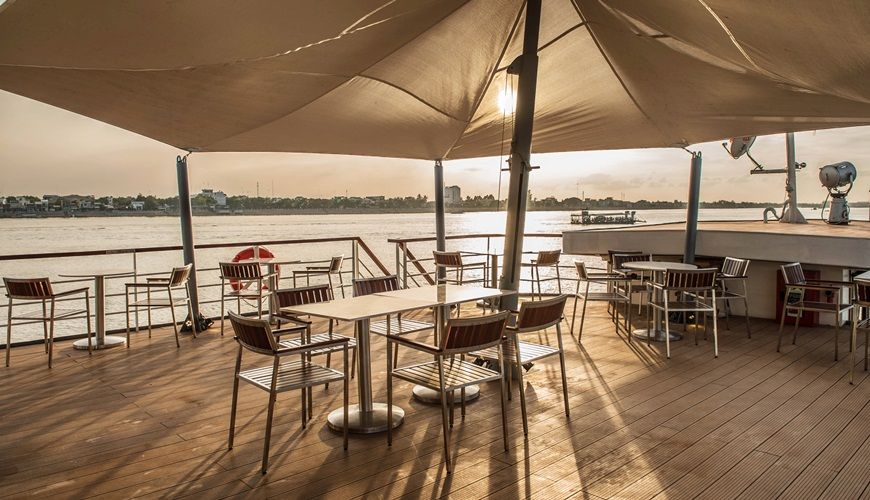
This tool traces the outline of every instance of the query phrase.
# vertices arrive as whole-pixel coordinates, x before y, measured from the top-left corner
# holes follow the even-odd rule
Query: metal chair
[[[3,277],[8,300],[7,331],[5,365],[10,367],[11,347],[11,337],[13,320],[23,320],[27,323],[43,323],[45,351],[48,355],[48,368],[52,367],[54,331],[54,324],[56,320],[86,318],[87,324],[88,352],[92,352],[90,305],[88,287],[74,289],[62,292],[54,292],[49,278],[20,279]],[[83,293],[85,309],[63,309],[56,306],[57,300]],[[14,300],[25,301],[21,305],[41,303],[41,310],[28,312],[13,316],[13,304]]]
[[[747,259],[743,259],[731,257],[726,257],[717,276],[716,286],[717,290],[717,300],[723,301],[725,316],[725,324],[727,329],[730,330],[729,320],[731,312],[730,301],[737,300],[742,301],[744,307],[747,337],[751,339],[750,318],[748,299],[748,279],[747,272],[751,261]]]
[[[310,413],[306,413],[306,393],[311,387],[337,381],[344,381],[344,450],[348,447],[348,425],[349,387],[347,375],[348,364],[347,349],[349,339],[345,337],[319,342],[307,343],[294,347],[277,346],[275,337],[267,320],[245,318],[230,311],[229,315],[239,347],[235,367],[228,444],[229,451],[233,448],[239,381],[244,381],[269,393],[269,399],[261,471],[264,475],[267,471],[272,423],[275,401],[278,393],[298,389],[302,390],[302,416],[303,426],[310,418]],[[321,366],[310,362],[306,357],[321,349],[340,347],[344,353],[344,372]],[[272,358],[272,365],[241,370],[242,355],[245,350]],[[281,358],[299,355],[300,360],[281,363]]]
[[[394,319],[388,315],[385,320],[371,321],[369,331],[381,335],[391,334],[396,335],[403,335],[431,329],[435,327],[434,323],[404,318],[400,312]],[[392,291],[400,289],[397,276],[389,274],[389,276],[366,278],[353,280],[353,293],[355,297]],[[394,364],[398,364],[398,348],[394,354]]]
[[[391,334],[387,336],[387,395],[388,421],[392,421],[393,377],[398,378],[439,392],[441,397],[442,423],[445,458],[447,473],[453,471],[449,447],[449,433],[453,423],[454,391],[461,391],[461,417],[465,418],[465,387],[497,380],[501,383],[501,403],[504,449],[508,450],[505,377],[501,373],[465,360],[465,354],[494,347],[498,355],[498,366],[503,370],[503,346],[506,340],[504,334],[509,311],[499,313],[480,317],[449,320],[439,346],[433,346]],[[394,343],[434,356],[435,360],[394,369],[392,350]],[[392,428],[388,425],[387,444],[392,445]]]
[[[180,348],[178,326],[175,314],[175,305],[187,305],[189,316],[192,317],[189,289],[189,278],[193,264],[188,264],[184,266],[173,268],[168,277],[147,277],[145,283],[125,283],[125,305],[126,325],[127,347],[130,348],[130,308],[137,310],[141,308],[147,308],[148,335],[151,339],[152,329],[152,319],[151,310],[155,307],[169,307],[171,314],[176,344]],[[141,288],[146,288],[146,299],[130,301],[130,293],[131,289],[135,290]],[[182,298],[173,298],[173,290],[183,290],[186,295]],[[151,292],[166,292],[167,296],[154,298]],[[135,331],[139,332],[138,315],[137,314]],[[195,327],[193,333],[196,338]]]
[[[444,277],[437,278],[437,283],[459,284],[460,285],[472,283],[486,283],[487,262],[468,262],[464,261],[462,253],[457,251],[433,251],[434,260],[436,271],[438,277],[440,269],[444,271]],[[465,270],[482,270],[482,278],[465,279]],[[455,273],[453,278],[447,277],[450,272]]]
[[[279,342],[282,347],[293,348],[299,347],[305,344],[321,342],[338,338],[347,338],[347,348],[352,350],[351,369],[350,377],[353,378],[355,370],[357,340],[353,337],[348,337],[334,332],[336,321],[330,318],[328,322],[328,331],[321,333],[312,334],[312,322],[302,319],[296,315],[281,312],[282,308],[314,303],[327,302],[334,299],[333,289],[327,284],[288,289],[279,289],[274,292],[278,308],[278,312],[273,315],[278,322],[279,330],[273,332],[277,337],[289,333],[300,333],[299,338]],[[326,366],[331,367],[331,353],[342,350],[343,346],[334,346],[310,353],[313,355],[326,354]],[[280,329],[282,321],[294,324],[297,328]]]
[[[856,281],[854,287],[855,293],[851,318],[852,325],[851,340],[851,353],[849,382],[853,384],[854,376],[854,369],[855,363],[854,358],[857,347],[857,328],[864,328],[865,334],[864,370],[868,371],[868,357],[870,357],[870,283],[860,281]],[[862,312],[864,313],[863,319]]]
[[[611,272],[624,273],[629,280],[623,280],[620,288],[620,282],[614,283],[621,293],[626,294],[629,298],[629,307],[633,306],[633,294],[642,293],[638,303],[638,314],[641,313],[643,305],[643,298],[647,289],[644,280],[644,274],[638,271],[625,268],[625,264],[633,262],[644,262],[652,260],[652,256],[648,254],[636,253],[629,253],[625,254],[615,253],[610,255],[611,263]]]
[[[522,279],[519,281],[529,281],[531,285],[532,298],[535,298],[535,286],[537,283],[537,297],[540,301],[543,297],[541,283],[545,281],[556,281],[558,294],[562,293],[559,265],[561,254],[561,250],[553,250],[549,251],[538,251],[536,258],[531,260],[529,265],[531,276],[529,279]],[[555,269],[555,276],[551,276],[541,279],[541,268],[548,269]]]
[[[667,270],[663,283],[648,282],[649,290],[657,289],[661,294],[662,300],[652,299],[648,301],[648,307],[661,311],[664,315],[665,329],[666,355],[670,360],[670,320],[669,316],[671,312],[696,312],[705,314],[711,311],[714,318],[717,314],[717,292],[715,286],[717,270],[713,268],[686,270]],[[718,358],[718,333],[717,322],[713,320],[714,357]],[[697,333],[698,320],[701,315],[695,314],[695,344],[698,344]],[[648,342],[653,335],[649,332],[653,314],[649,314],[648,325]],[[671,294],[675,295],[675,300],[671,300]]]
[[[569,296],[563,295],[545,300],[524,302],[520,306],[515,325],[506,327],[509,339],[503,348],[506,363],[516,369],[518,380],[524,431],[528,435],[528,431],[523,374],[523,366],[548,357],[559,356],[564,405],[566,417],[570,417],[565,366],[565,359],[561,333],[561,323],[564,319],[564,310]],[[557,348],[550,345],[519,340],[521,334],[540,332],[555,325],[556,329]],[[473,356],[496,362],[500,360],[498,349],[494,347],[472,353]],[[512,394],[512,381],[514,369],[507,372],[507,382],[508,396]]]
[[[225,303],[226,298],[235,298],[237,303],[237,312],[241,313],[241,299],[256,300],[257,306],[258,318],[262,318],[263,312],[263,300],[269,298],[271,292],[268,288],[269,279],[278,274],[263,274],[261,264],[257,262],[219,262],[221,277],[221,335],[224,335]],[[229,282],[230,290],[225,289]]]
[[[777,352],[780,352],[781,343],[785,320],[789,310],[796,312],[792,343],[795,344],[800,319],[804,311],[833,314],[835,318],[834,351],[834,360],[838,361],[838,343],[841,319],[841,314],[852,309],[853,305],[851,296],[852,282],[825,280],[810,280],[806,279],[800,263],[791,263],[780,266],[785,285],[785,293],[778,337]],[[806,291],[824,292],[832,298],[832,302],[825,302],[818,300],[807,300],[805,296]],[[847,290],[846,303],[843,303],[841,293],[844,288]]]
[[[616,272],[588,272],[583,261],[574,260],[578,278],[571,323],[570,332],[573,338],[578,301],[583,300],[580,326],[577,339],[581,340],[587,304],[590,301],[601,301],[608,302],[608,309],[610,309],[612,321],[616,324],[617,333],[619,329],[618,311],[617,304],[622,303],[626,304],[626,312],[624,316],[625,328],[630,342],[632,337],[628,331],[631,323],[631,308],[629,295],[623,291],[627,286],[620,287],[616,284],[623,283],[630,279],[625,274]],[[607,284],[607,290],[603,292],[589,292],[591,283]],[[585,281],[585,288],[581,292],[581,285]],[[610,305],[614,306],[611,310]]]
[[[306,280],[306,285],[310,285],[310,278],[313,276],[322,276],[326,274],[329,286],[332,290],[333,287],[332,274],[338,275],[340,291],[343,299],[345,297],[345,293],[343,281],[342,268],[344,256],[336,256],[331,258],[329,265],[325,266],[308,266],[303,270],[293,270],[293,287],[297,288],[297,277],[305,276]]]

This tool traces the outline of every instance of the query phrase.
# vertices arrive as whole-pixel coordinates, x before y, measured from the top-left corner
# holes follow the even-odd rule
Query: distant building
[[[445,204],[449,205],[452,204],[459,204],[461,201],[461,191],[459,186],[448,186],[444,188],[444,194]]]
[[[385,196],[367,196],[366,199],[372,201],[385,201]]]
[[[227,203],[227,196],[224,192],[220,191],[215,191],[212,189],[203,189],[200,194],[210,198],[214,201],[216,206],[221,207],[226,207]]]
[[[136,211],[140,211],[144,210],[145,202],[143,201],[131,201],[130,206],[131,209]]]

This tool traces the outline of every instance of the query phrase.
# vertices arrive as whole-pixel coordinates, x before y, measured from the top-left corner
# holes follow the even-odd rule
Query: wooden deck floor
[[[383,435],[352,436],[348,452],[342,450],[340,436],[325,428],[326,413],[341,404],[341,386],[315,391],[315,419],[307,429],[300,429],[298,393],[286,394],[278,400],[268,476],[259,474],[266,394],[251,387],[242,388],[236,448],[225,450],[235,342],[212,331],[197,339],[184,338],[179,350],[166,330],[135,337],[132,348],[98,352],[90,356],[61,341],[56,347],[55,368],[48,370],[41,345],[13,349],[11,368],[0,368],[0,496],[205,498],[258,497],[397,498],[620,498],[870,498],[870,381],[863,370],[857,371],[854,387],[847,382],[847,358],[833,363],[832,331],[820,328],[801,330],[797,344],[776,352],[776,324],[755,320],[752,340],[740,328],[722,332],[719,359],[713,359],[711,343],[674,342],[672,360],[664,360],[661,345],[628,344],[614,332],[602,309],[592,306],[581,346],[566,334],[571,421],[563,413],[557,361],[539,363],[526,376],[531,432],[524,442],[517,397],[510,405],[511,452],[503,452],[496,385],[482,388],[482,398],[469,405],[468,418],[454,427],[455,472],[448,477],[443,469],[439,409],[412,401],[409,387],[397,380],[397,401],[407,412],[390,449]],[[384,400],[384,347],[379,339],[373,343],[376,402]],[[840,353],[847,352],[847,335],[841,335]],[[402,361],[411,361],[410,351],[402,350]]]

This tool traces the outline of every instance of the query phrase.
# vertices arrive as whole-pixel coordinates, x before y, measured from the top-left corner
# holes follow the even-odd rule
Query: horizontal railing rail
[[[0,255],[0,263],[41,260],[47,264],[55,262],[60,270],[56,272],[24,273],[30,276],[52,275],[52,285],[92,285],[93,278],[62,278],[68,259],[128,256],[132,259],[121,266],[130,270],[130,274],[123,276],[107,276],[105,297],[107,325],[111,324],[108,319],[124,315],[124,290],[117,291],[117,285],[110,287],[110,283],[127,282],[137,282],[148,277],[168,274],[171,265],[159,264],[162,270],[142,269],[141,257],[166,252],[182,252],[182,245],[169,245],[89,250]],[[241,241],[221,243],[204,243],[195,245],[196,251],[262,246],[279,247],[283,246],[310,245],[351,244],[350,251],[322,251],[320,257],[300,259],[288,267],[326,264],[331,260],[326,255],[346,254],[348,264],[339,272],[344,280],[335,280],[333,284],[337,296],[352,289],[352,280],[357,277],[371,277],[376,273],[393,274],[360,236]],[[219,277],[219,267],[208,262],[197,268],[200,307],[208,310],[210,306],[220,303],[220,292],[215,290],[222,287]],[[18,339],[12,345],[18,345],[42,341],[42,327],[24,334],[31,337],[23,341],[17,333],[13,332]],[[9,301],[0,304],[0,328],[7,328]],[[84,319],[75,330],[79,333],[65,334],[56,334],[56,338],[84,338]],[[21,326],[42,324],[39,320],[15,320],[13,326],[16,331]],[[20,307],[24,309],[41,303],[28,303],[15,300],[14,306],[16,313]],[[141,325],[138,309],[131,309],[131,323]],[[57,299],[57,303],[68,302],[74,307],[75,301],[83,298],[74,296]],[[279,278],[278,286],[293,279],[290,271]],[[168,310],[164,319],[154,321],[154,326],[169,325]],[[106,327],[108,334],[126,331],[115,323],[113,328]],[[131,292],[131,299],[136,300],[141,292],[136,289]],[[76,320],[64,320],[57,323],[59,327],[63,324]],[[0,289],[5,293],[5,289],[0,282]],[[0,348],[5,347],[5,342],[0,342]],[[159,256],[147,260],[160,260]],[[206,314],[214,319],[216,314]],[[90,299],[95,300],[93,290]],[[12,276],[10,271],[3,274]],[[312,284],[318,278],[312,278]],[[198,254],[198,261],[203,261]]]

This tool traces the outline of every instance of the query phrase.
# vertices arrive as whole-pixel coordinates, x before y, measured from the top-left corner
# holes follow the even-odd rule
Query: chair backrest
[[[579,280],[584,281],[588,281],[588,275],[586,267],[584,262],[577,260],[573,260]]]
[[[186,283],[190,275],[192,268],[192,264],[188,264],[181,267],[174,267],[170,275],[169,282],[169,286],[173,287],[182,285]]]
[[[795,285],[806,284],[806,279],[800,263],[789,263],[781,266],[781,270],[785,284],[788,285]]]
[[[333,292],[331,288],[327,283],[321,285],[317,285],[287,289],[280,289],[276,290],[274,295],[278,308],[314,303],[327,302],[333,300]]]
[[[353,294],[355,297],[398,290],[400,289],[397,276],[395,274],[386,276],[358,279],[353,280]]]
[[[689,291],[700,291],[709,290],[713,288],[715,281],[717,269],[713,268],[701,268],[703,269],[680,270],[669,269],[666,273],[665,280],[665,287],[672,290]]]
[[[561,250],[549,250],[547,251],[540,251],[537,253],[536,264],[539,266],[553,266],[558,264],[560,260]]]
[[[51,298],[53,293],[49,278],[35,278],[29,279],[7,278],[3,277],[7,298],[14,299],[37,300]]]
[[[631,253],[629,254],[612,254],[611,257],[612,266],[614,270],[622,270],[625,263],[636,262],[651,261],[651,255],[639,253]]]
[[[453,252],[441,251],[433,251],[434,262],[436,266],[458,267],[462,266],[462,258],[461,253],[457,251]]]
[[[271,330],[268,320],[252,318],[246,318],[229,311],[229,318],[235,333],[237,339],[242,346],[252,351],[264,354],[274,354],[277,349],[276,342]]]
[[[568,295],[562,295],[557,297],[538,301],[528,301],[521,304],[516,326],[519,332],[536,331],[550,327],[557,324],[562,320],[564,313],[565,305],[568,299]]]
[[[745,277],[748,270],[749,265],[751,261],[747,259],[743,259],[730,257],[726,257],[723,262],[721,267],[720,274],[727,277]]]
[[[222,278],[226,279],[247,280],[255,280],[260,278],[263,276],[260,263],[256,262],[221,262],[219,264]]]
[[[486,348],[498,344],[502,341],[507,320],[510,312],[504,311],[499,313],[473,318],[450,319],[446,326],[445,333],[442,337],[440,346],[446,354],[468,352]]]
[[[859,281],[855,282],[856,290],[855,297],[857,302],[866,307],[870,307],[870,283]]]
[[[335,256],[331,258],[329,266],[329,273],[335,273],[340,272],[343,264],[344,256],[342,255],[340,256]]]

